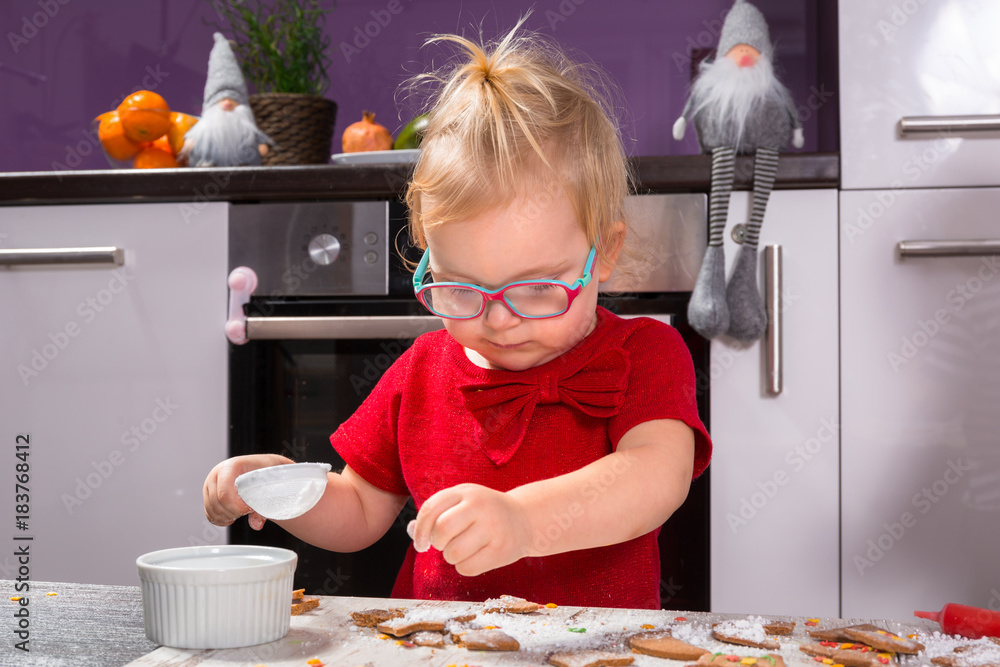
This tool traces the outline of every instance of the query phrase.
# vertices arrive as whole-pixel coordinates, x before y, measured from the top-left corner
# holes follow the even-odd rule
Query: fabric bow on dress
[[[624,400],[630,366],[627,353],[620,349],[610,349],[588,360],[581,366],[568,366],[564,369],[554,368],[548,373],[512,372],[498,371],[496,379],[460,385],[466,408],[472,413],[482,430],[481,444],[487,456],[497,465],[502,465],[509,461],[523,441],[536,406],[540,404],[564,403],[592,417],[610,417],[618,412]]]

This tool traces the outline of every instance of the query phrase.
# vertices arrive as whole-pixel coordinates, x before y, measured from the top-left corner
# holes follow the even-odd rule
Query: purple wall
[[[582,52],[605,68],[623,90],[626,146],[632,155],[692,154],[698,151],[692,132],[682,143],[672,140],[669,129],[685,103],[692,48],[715,47],[720,21],[732,0],[540,0],[499,3],[494,0],[339,0],[326,25],[331,38],[331,84],[327,96],[339,105],[332,152],[339,152],[342,128],[361,117],[362,108],[375,111],[380,122],[395,132],[408,120],[414,110],[397,108],[395,94],[400,82],[446,52],[419,47],[430,33],[463,31],[470,35],[479,24],[488,38],[507,30],[529,6],[535,9],[526,26],[551,35],[566,47]],[[0,6],[0,21],[5,37],[0,47],[0,78],[4,93],[0,108],[0,171],[108,168],[89,125],[94,116],[111,109],[130,91],[147,87],[161,93],[174,110],[200,114],[212,28],[205,23],[219,20],[206,0],[5,0]],[[836,49],[835,3],[831,0],[756,0],[768,19],[777,50],[779,70],[800,106],[806,134],[805,151],[836,151]],[[367,28],[374,35],[366,42],[357,36]],[[384,22],[376,32],[372,11]],[[389,5],[403,8],[396,15],[385,11]]]

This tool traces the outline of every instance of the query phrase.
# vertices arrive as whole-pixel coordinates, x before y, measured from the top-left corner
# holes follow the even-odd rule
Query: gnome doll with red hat
[[[187,132],[179,157],[191,167],[225,167],[251,165],[260,165],[262,155],[266,154],[272,141],[257,126],[249,101],[246,83],[231,47],[225,36],[217,32],[214,36],[214,44],[210,54],[202,114],[198,122]]]
[[[803,146],[803,134],[791,94],[775,75],[773,67],[773,49],[767,24],[761,12],[749,2],[737,0],[725,18],[715,59],[702,64],[681,117],[674,124],[673,135],[678,141],[684,137],[688,120],[693,121],[701,150],[712,155],[711,184],[709,212],[709,244],[689,303],[688,319],[693,328],[708,339],[723,334],[745,342],[758,340],[766,328],[766,313],[757,284],[758,246],[759,234],[777,169],[778,153],[785,149],[790,139],[796,148]],[[755,155],[752,210],[745,238],[737,256],[731,277],[726,285],[723,240],[734,176],[734,157],[737,153]]]

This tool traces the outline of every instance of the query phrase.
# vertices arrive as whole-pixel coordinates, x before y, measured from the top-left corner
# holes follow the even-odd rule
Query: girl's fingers
[[[440,513],[431,530],[430,538],[432,546],[443,552],[449,549],[453,542],[468,531],[471,526],[475,523],[476,517],[467,504],[459,503]]]
[[[442,554],[445,561],[455,566],[459,573],[465,575],[465,571],[468,561],[490,544],[490,535],[480,527],[476,526],[467,529],[451,538],[442,550]]]
[[[253,530],[258,531],[262,529],[266,521],[266,519],[260,515],[255,512],[251,511],[248,516],[248,521],[250,526]]]
[[[414,547],[418,552],[425,552],[431,547],[432,534],[438,517],[444,512],[461,501],[461,495],[452,489],[445,489],[433,495],[424,502],[417,515],[416,524],[413,537]]]

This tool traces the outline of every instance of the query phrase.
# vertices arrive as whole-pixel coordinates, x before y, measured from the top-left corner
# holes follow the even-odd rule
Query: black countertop
[[[316,165],[287,167],[247,167],[228,169],[93,170],[85,171],[18,172],[0,173],[0,205],[29,205],[178,201],[254,201],[352,199],[384,199],[396,197],[401,193],[410,173],[411,165],[372,165],[368,166]],[[708,155],[639,157],[633,159],[641,193],[709,192],[711,159]],[[840,182],[839,155],[835,153],[785,154],[780,159],[775,189],[837,188]],[[736,162],[735,189],[751,189],[753,166],[751,157],[739,157]]]

